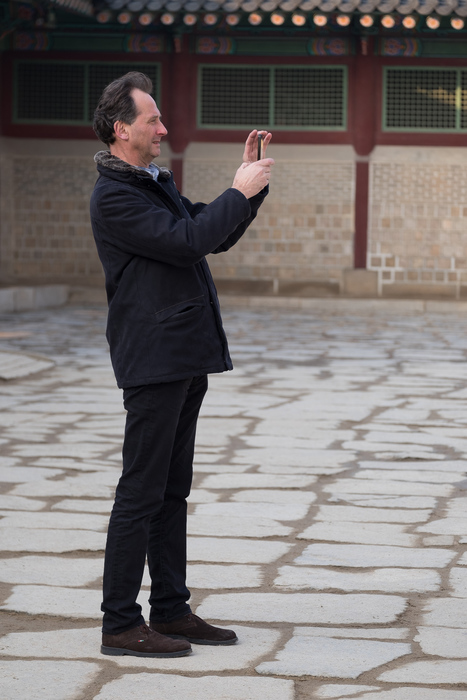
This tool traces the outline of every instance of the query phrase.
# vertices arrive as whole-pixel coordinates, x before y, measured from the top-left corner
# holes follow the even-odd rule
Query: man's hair
[[[151,95],[153,86],[149,77],[141,72],[132,71],[113,81],[104,89],[94,113],[93,128],[98,138],[108,146],[114,143],[116,139],[114,128],[115,121],[121,121],[127,124],[133,124],[138,114],[131,92],[136,88]]]

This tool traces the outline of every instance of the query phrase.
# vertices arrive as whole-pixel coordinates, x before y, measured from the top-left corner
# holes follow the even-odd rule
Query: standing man
[[[113,367],[127,413],[123,451],[123,470],[117,488],[107,536],[103,590],[103,637],[101,650],[103,654],[160,657],[182,656],[191,653],[191,644],[232,645],[238,640],[234,632],[210,625],[192,613],[187,601],[191,597],[186,585],[186,499],[190,492],[197,416],[207,387],[207,374],[232,369],[216,291],[205,256],[226,251],[238,241],[250,225],[266,195],[273,159],[256,160],[258,131],[251,132],[246,141],[243,162],[235,175],[232,186],[210,204],[193,203],[178,194],[170,172],[153,164],[153,159],[160,155],[160,141],[167,133],[151,93],[153,84],[143,73],[131,72],[107,85],[94,114],[94,129],[99,139],[110,148],[95,155],[99,176],[91,198],[91,221],[98,252],[104,269],[109,308],[107,334]],[[146,556],[151,577],[150,620],[146,626],[136,599],[140,590]],[[263,131],[265,147],[272,135]]]

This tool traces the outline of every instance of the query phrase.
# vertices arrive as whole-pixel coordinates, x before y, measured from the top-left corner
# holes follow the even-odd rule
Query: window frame
[[[156,69],[157,81],[155,88],[155,101],[161,105],[162,81],[162,63],[158,61],[131,61],[119,60],[115,61],[109,60],[96,61],[81,59],[76,60],[70,59],[55,61],[48,59],[38,59],[24,58],[14,58],[13,63],[13,70],[12,74],[13,82],[12,88],[11,122],[12,126],[38,126],[81,127],[88,128],[92,127],[92,120],[84,119],[80,120],[56,119],[26,119],[17,117],[18,99],[18,69],[21,64],[36,65],[40,64],[49,66],[55,63],[62,65],[84,65],[83,104],[83,116],[87,115],[89,111],[90,83],[90,66],[125,66],[129,69],[132,65],[137,66],[149,66]]]
[[[257,125],[270,130],[285,132],[346,132],[348,128],[348,117],[349,71],[347,65],[342,63],[321,63],[312,65],[275,63],[271,65],[270,63],[211,63],[203,62],[198,64],[197,69],[196,123],[196,128],[204,132],[209,130],[216,131],[243,131],[247,128],[252,128],[250,123],[238,125],[234,124],[221,124],[203,123],[201,116],[202,112],[203,68],[234,70],[240,68],[253,69],[267,69],[269,73],[269,119],[267,124]],[[327,125],[319,126],[313,125],[309,126],[299,125],[274,125],[275,77],[276,69],[285,70],[305,70],[310,71],[336,69],[342,70],[343,81],[342,100],[342,126],[331,126]]]
[[[397,133],[444,134],[457,134],[459,135],[467,133],[467,127],[461,127],[462,107],[462,74],[467,74],[467,68],[463,67],[448,65],[441,66],[437,65],[413,66],[404,65],[404,66],[383,65],[382,88],[381,123],[381,131],[385,134]],[[456,128],[419,127],[393,127],[387,125],[387,114],[388,106],[387,89],[388,71],[393,71],[404,72],[409,71],[432,72],[451,71],[456,73]]]

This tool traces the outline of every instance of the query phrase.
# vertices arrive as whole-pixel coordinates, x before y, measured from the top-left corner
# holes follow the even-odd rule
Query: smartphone
[[[263,140],[264,138],[262,134],[258,133],[257,138],[258,149],[257,154],[257,160],[261,160],[264,156],[264,145]]]

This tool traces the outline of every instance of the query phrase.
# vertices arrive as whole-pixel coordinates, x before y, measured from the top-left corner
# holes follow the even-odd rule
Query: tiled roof
[[[52,2],[63,10],[68,11],[79,14],[90,16],[94,16],[94,10],[93,3],[89,0],[52,0]]]
[[[249,13],[260,11],[267,13],[278,11],[289,13],[296,11],[308,12],[319,11],[327,13],[334,12],[351,13],[355,12],[368,13],[376,12],[387,13],[395,12],[405,15],[412,13],[424,15],[436,13],[442,16],[454,14],[463,17],[467,17],[467,0],[107,0],[106,4],[111,10],[118,11],[124,10],[135,13],[144,11],[177,13],[218,12],[225,14],[240,12]]]

